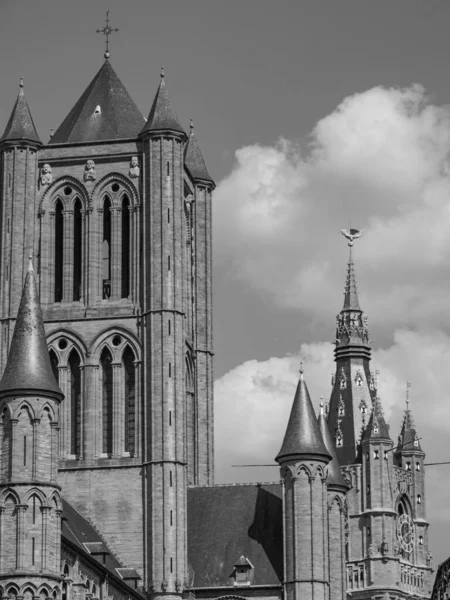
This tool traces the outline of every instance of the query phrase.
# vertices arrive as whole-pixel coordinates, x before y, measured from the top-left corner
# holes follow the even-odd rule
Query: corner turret
[[[42,144],[35,127],[34,123],[24,92],[23,80],[21,78],[19,93],[3,135],[0,139],[0,144],[7,142],[19,142],[22,144],[29,144],[34,146]]]
[[[160,132],[165,131],[179,134],[186,139],[186,134],[183,128],[179,122],[178,118],[173,108],[166,86],[164,69],[161,67],[161,81],[155,97],[147,120],[139,135],[141,136],[155,132]]]

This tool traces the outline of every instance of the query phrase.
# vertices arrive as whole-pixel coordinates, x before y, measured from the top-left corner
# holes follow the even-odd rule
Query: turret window
[[[411,462],[407,462],[406,465],[406,469],[407,471],[411,471]]]
[[[420,504],[421,504],[422,500],[421,501],[421,496],[419,493],[417,496],[417,503]]]
[[[384,451],[384,459],[387,460],[388,460],[388,451]]]
[[[424,542],[423,536],[419,536],[419,545],[423,546]]]
[[[420,471],[420,463],[418,462],[416,462],[416,471]]]
[[[374,450],[374,458],[375,460],[379,460],[379,450]]]

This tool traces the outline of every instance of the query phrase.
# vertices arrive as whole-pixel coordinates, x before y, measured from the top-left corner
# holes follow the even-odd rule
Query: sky
[[[25,91],[39,134],[47,142],[51,128],[56,129],[103,63],[103,38],[94,31],[104,25],[105,10],[110,9],[111,25],[121,30],[111,36],[111,63],[145,116],[148,112],[159,82],[160,67],[164,65],[168,89],[181,122],[187,127],[192,116],[208,169],[217,183],[213,207],[215,367],[216,482],[278,480],[277,468],[235,468],[235,464],[271,464],[281,444],[302,360],[314,405],[330,396],[335,318],[342,305],[348,247],[339,230],[350,226],[366,230],[353,251],[361,305],[369,319],[373,370],[378,370],[381,401],[395,441],[399,431],[405,404],[406,381],[411,382],[410,403],[427,462],[449,461],[450,319],[450,97],[449,54],[450,2],[409,0],[350,0],[311,2],[296,0],[188,0],[67,2],[0,0],[0,129],[7,120],[17,94],[20,75],[24,77]],[[450,465],[428,467],[426,477],[430,540],[435,566],[450,555]]]

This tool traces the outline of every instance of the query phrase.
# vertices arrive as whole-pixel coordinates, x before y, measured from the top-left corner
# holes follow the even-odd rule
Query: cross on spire
[[[97,29],[96,32],[98,33],[102,33],[105,37],[105,51],[104,55],[105,59],[109,59],[110,55],[109,48],[109,36],[110,36],[112,32],[117,32],[120,30],[117,28],[111,28],[109,18],[109,11],[110,13],[109,9],[106,13],[106,21],[105,26],[101,29]]]

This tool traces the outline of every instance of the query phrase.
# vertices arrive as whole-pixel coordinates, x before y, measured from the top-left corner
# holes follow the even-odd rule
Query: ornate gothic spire
[[[406,407],[400,433],[398,440],[397,453],[415,451],[422,452],[413,417],[409,405],[409,390],[410,384],[407,382],[406,399]]]
[[[367,324],[367,319],[360,307],[357,290],[355,273],[352,252],[352,248],[355,240],[361,236],[362,231],[354,229],[342,230],[342,234],[349,240],[349,258],[347,266],[347,271],[344,295],[344,304],[342,310],[337,316],[336,339],[336,347],[335,352],[336,358],[347,356],[357,356],[370,358],[369,336]]]
[[[191,118],[190,131],[185,153],[185,164],[193,179],[200,179],[206,181],[212,182],[212,179],[207,170],[196,136],[192,119]]]
[[[0,142],[11,141],[28,141],[40,145],[41,142],[37,133],[24,92],[23,81],[21,77],[20,83],[20,87],[18,96],[5,130],[2,137],[0,138]]]
[[[46,340],[44,327],[32,262],[30,257],[30,264],[26,277],[14,332],[4,373],[0,383],[0,395],[13,394],[36,395],[40,394],[53,397],[58,400],[62,400],[63,395],[55,379],[51,366]]]
[[[301,368],[300,373],[300,377],[295,395],[287,428],[282,446],[276,458],[279,463],[288,460],[294,460],[298,458],[313,457],[318,456],[331,458],[330,454],[325,446],[320,429],[303,375],[303,369]]]

